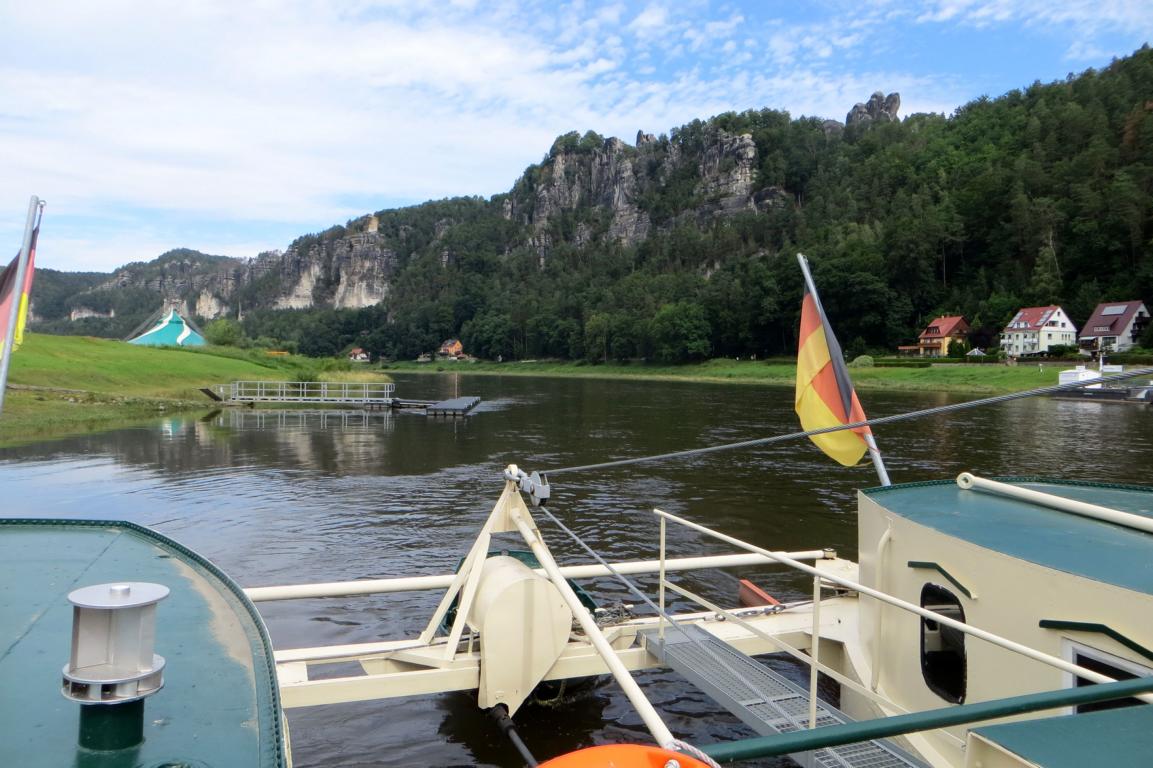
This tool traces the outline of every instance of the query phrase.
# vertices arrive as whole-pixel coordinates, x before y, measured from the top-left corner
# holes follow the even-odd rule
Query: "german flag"
[[[28,311],[34,272],[35,247],[39,231],[39,225],[33,232],[23,283],[19,288],[15,285],[21,253],[0,273],[0,353],[2,353],[6,342],[12,302],[16,302],[18,306],[13,333],[13,351],[18,350],[22,344]]]
[[[807,431],[862,421],[866,418],[853,387],[843,360],[842,352],[819,304],[806,286],[802,307],[799,336],[795,407],[803,429]],[[852,466],[858,463],[868,448],[863,437],[871,431],[865,427],[810,436],[811,440],[829,456],[845,466]]]

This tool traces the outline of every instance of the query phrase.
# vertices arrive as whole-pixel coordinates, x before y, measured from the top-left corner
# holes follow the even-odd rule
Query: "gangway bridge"
[[[391,383],[268,381],[236,381],[228,384],[202,388],[201,392],[215,401],[230,404],[246,404],[252,406],[260,403],[277,404],[318,404],[351,406],[366,409],[420,409],[430,415],[466,416],[481,400],[476,396],[458,397],[443,401],[433,401],[402,399],[395,397],[395,385]]]

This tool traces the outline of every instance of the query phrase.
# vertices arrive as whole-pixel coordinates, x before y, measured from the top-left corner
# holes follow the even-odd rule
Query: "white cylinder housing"
[[[478,704],[482,709],[503,703],[512,715],[553,665],[568,642],[574,616],[557,588],[549,581],[513,557],[496,555],[485,562],[474,603],[468,618],[470,626],[480,634],[480,677]]]
[[[136,700],[154,693],[163,686],[164,659],[154,653],[156,604],[169,595],[169,589],[163,585],[141,582],[123,582],[85,587],[69,593],[69,600],[73,605],[73,628],[70,660],[63,670],[63,692],[66,697],[85,704],[117,704]]]

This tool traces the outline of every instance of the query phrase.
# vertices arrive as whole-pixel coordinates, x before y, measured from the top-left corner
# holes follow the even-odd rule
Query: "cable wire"
[[[1055,385],[899,414],[854,422],[819,429],[802,431],[714,446],[677,451],[661,454],[548,470],[549,475],[569,474],[707,454],[771,444],[839,431],[894,423],[924,417],[944,414],[1031,397],[1077,390],[1092,385],[1109,383],[1147,375],[1153,375],[1153,366],[1090,380]]]

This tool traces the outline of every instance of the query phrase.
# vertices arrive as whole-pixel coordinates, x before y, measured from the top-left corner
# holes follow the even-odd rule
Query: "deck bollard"
[[[170,594],[166,586],[144,582],[123,582],[84,587],[71,592],[68,597],[73,606],[73,622],[71,656],[63,671],[62,693],[68,698],[81,704],[79,742],[82,747],[93,750],[117,750],[135,746],[143,740],[143,699],[163,687],[164,658],[154,653],[156,605]]]

